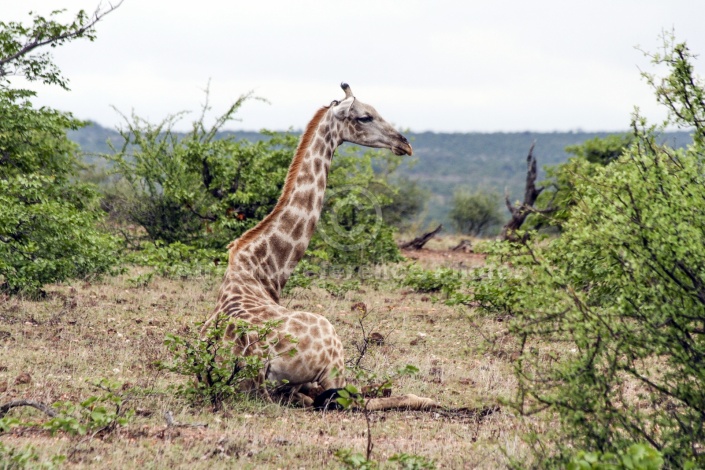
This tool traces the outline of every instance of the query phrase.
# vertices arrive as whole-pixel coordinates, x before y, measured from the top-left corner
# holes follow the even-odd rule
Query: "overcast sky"
[[[318,107],[343,96],[338,83],[347,80],[358,99],[374,106],[386,119],[401,128],[417,131],[458,132],[604,130],[625,130],[635,105],[654,121],[664,116],[639,71],[656,71],[636,45],[647,51],[659,51],[661,32],[674,30],[678,41],[686,40],[694,53],[705,54],[705,2],[698,0],[591,0],[587,1],[355,0],[341,1],[127,0],[97,25],[97,41],[80,40],[53,50],[55,61],[70,80],[70,93],[57,88],[40,88],[40,97],[37,101],[114,128],[123,118],[111,107],[157,122],[178,111],[193,111],[179,126],[184,130],[197,115],[209,80],[213,113],[222,112],[241,94],[251,90],[271,103],[251,102],[240,111],[241,122],[230,125],[232,129],[301,129]],[[65,7],[72,15],[81,8],[93,12],[100,0],[3,0],[0,20],[29,22],[29,10],[42,14]],[[700,60],[695,67],[704,76],[705,60]]]

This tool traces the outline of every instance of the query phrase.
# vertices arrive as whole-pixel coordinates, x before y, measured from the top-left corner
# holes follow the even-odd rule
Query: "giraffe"
[[[214,311],[202,328],[201,335],[223,314],[256,325],[269,321],[281,321],[275,328],[278,342],[274,347],[274,359],[268,359],[256,382],[248,386],[261,389],[264,380],[282,385],[279,390],[286,390],[292,399],[306,406],[312,405],[312,399],[303,393],[313,387],[325,390],[337,389],[346,385],[342,374],[345,370],[343,346],[331,323],[321,315],[304,311],[290,310],[279,304],[281,292],[293,270],[304,254],[315,229],[321,213],[331,160],[337,147],[345,141],[365,146],[389,149],[397,155],[411,155],[413,151],[407,139],[382,118],[374,108],[357,100],[346,83],[341,83],[346,98],[319,109],[305,128],[288,171],[282,193],[272,211],[257,225],[229,244],[229,262]],[[408,395],[399,397],[376,399],[369,409],[404,407],[424,408],[435,401]],[[251,338],[235,340],[234,347],[238,354],[265,356],[273,351],[263,352]],[[226,328],[225,339],[234,340],[233,323]],[[285,353],[293,348],[297,349],[293,356]],[[294,337],[296,345],[287,339]]]

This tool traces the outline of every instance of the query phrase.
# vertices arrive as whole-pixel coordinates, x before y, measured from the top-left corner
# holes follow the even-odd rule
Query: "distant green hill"
[[[596,137],[605,137],[616,133],[559,132],[545,133],[524,132],[510,133],[425,133],[412,134],[414,155],[419,161],[412,169],[403,169],[404,173],[417,180],[432,192],[433,196],[429,202],[428,219],[444,222],[449,209],[450,198],[457,187],[494,191],[503,196],[506,188],[512,200],[523,197],[526,174],[526,158],[532,142],[536,142],[534,152],[540,168],[564,162],[569,156],[565,151],[566,147],[582,143]],[[671,146],[682,147],[692,140],[688,132],[671,132],[663,137]],[[544,172],[540,171],[539,180],[543,178]]]
[[[560,132],[544,133],[525,132],[509,133],[412,133],[406,133],[413,143],[414,155],[409,161],[414,162],[412,167],[402,166],[400,173],[416,180],[432,193],[425,219],[429,221],[447,222],[446,217],[450,198],[457,187],[466,187],[472,190],[495,191],[503,195],[506,188],[512,199],[518,199],[523,192],[526,170],[526,158],[531,142],[536,141],[534,152],[540,167],[562,163],[569,157],[564,148],[598,137],[604,137],[615,133]],[[118,147],[122,141],[118,131],[94,124],[70,133],[69,137],[81,146],[87,162],[101,164],[97,154],[109,152],[108,139]],[[691,141],[689,132],[669,132],[662,138],[672,146],[682,147]],[[258,132],[234,131],[226,134],[249,140],[258,140],[263,138]]]

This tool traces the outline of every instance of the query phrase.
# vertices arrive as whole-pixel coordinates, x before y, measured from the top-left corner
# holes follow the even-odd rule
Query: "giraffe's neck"
[[[305,130],[289,169],[282,194],[272,212],[256,226],[230,245],[229,272],[234,273],[253,275],[252,281],[259,283],[276,302],[291,273],[303,256],[312,237],[322,209],[330,163],[335,150],[340,143],[332,116],[325,107],[318,111]]]

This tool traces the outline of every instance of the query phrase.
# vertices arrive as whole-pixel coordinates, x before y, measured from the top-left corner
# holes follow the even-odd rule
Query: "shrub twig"
[[[10,409],[23,406],[27,406],[35,408],[43,412],[49,416],[54,417],[58,416],[57,412],[47,405],[43,403],[31,400],[15,400],[0,406],[0,419],[4,417],[8,413]]]

